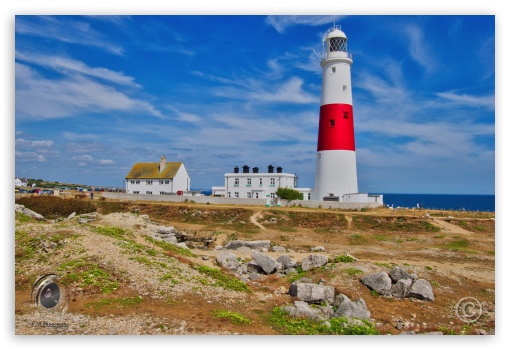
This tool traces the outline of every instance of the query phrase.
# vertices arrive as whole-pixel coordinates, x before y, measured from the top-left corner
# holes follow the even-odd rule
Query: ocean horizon
[[[440,210],[447,210],[495,212],[495,195],[479,194],[407,194],[385,193],[379,193],[383,195],[383,201],[385,205],[392,206],[395,208],[399,207],[408,208],[416,208],[419,203],[423,209]],[[213,192],[209,190],[201,190],[200,192],[204,195],[209,195]]]

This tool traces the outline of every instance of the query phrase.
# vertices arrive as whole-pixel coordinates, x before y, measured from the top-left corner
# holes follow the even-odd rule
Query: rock
[[[249,274],[248,279],[254,281],[254,280],[258,280],[260,277],[258,273],[254,272],[253,272]]]
[[[274,252],[286,252],[286,249],[284,247],[280,246],[274,246],[270,249]]]
[[[41,221],[46,221],[46,220],[42,215],[35,212],[27,208],[24,208],[22,211],[22,213],[35,219]]]
[[[317,246],[310,249],[312,250],[310,251],[315,252],[324,252],[327,250],[322,246]]]
[[[320,303],[325,301],[332,304],[334,300],[334,288],[331,286],[327,286],[309,283],[297,283],[295,282],[290,285],[288,295],[296,297],[301,300],[313,303]]]
[[[145,221],[150,221],[149,216],[150,215],[144,214],[138,216]]]
[[[366,286],[372,290],[374,290],[380,294],[387,295],[390,293],[391,287],[391,280],[386,272],[378,272],[371,274],[367,275],[361,278],[361,282]]]
[[[15,204],[15,211],[18,212],[22,213],[24,208],[25,208],[25,206],[20,204]]]
[[[298,273],[297,269],[293,268],[288,268],[290,269],[286,269],[283,271],[285,275],[297,274]]]
[[[236,271],[239,267],[239,263],[237,259],[236,255],[230,252],[221,252],[216,258],[217,262],[221,264],[224,267],[232,271]]]
[[[215,247],[214,246],[214,250],[223,250],[223,246],[219,245]]]
[[[49,246],[51,249],[55,249],[57,247],[57,243],[53,242],[51,242],[50,241]]]
[[[262,252],[268,252],[269,251],[268,248],[267,248],[263,247],[265,248],[260,248],[259,251]]]
[[[175,233],[175,230],[173,226],[169,226],[169,227],[162,226],[156,231],[159,233],[164,235],[173,234]]]
[[[253,250],[249,247],[245,246],[240,246],[242,247],[238,247],[238,248],[234,250],[239,251],[249,251]]]
[[[400,333],[398,334],[400,335],[413,335],[417,334],[413,331],[404,331]]]
[[[286,312],[291,316],[301,318],[305,318],[320,321],[324,319],[318,314],[319,310],[310,307],[306,302],[302,301],[295,301],[293,306],[282,306],[282,310]]]
[[[177,243],[176,246],[181,247],[179,248],[189,249],[185,242],[179,242],[181,243]]]
[[[486,331],[482,329],[476,329],[475,332],[477,335],[487,335],[487,331]]]
[[[249,272],[264,273],[264,270],[253,260],[246,264],[247,266],[247,271]]]
[[[405,280],[407,279],[412,280],[412,278],[410,274],[402,268],[397,266],[397,267],[392,268],[389,274],[390,277],[393,283],[395,283],[399,280]]]
[[[269,249],[270,245],[270,241],[269,240],[249,241],[236,240],[229,242],[225,245],[225,249],[233,250],[237,249],[243,246],[251,248],[249,249],[259,250],[263,248]]]
[[[342,294],[340,294],[335,297],[335,301],[333,305],[338,307],[337,311],[332,315],[335,317],[350,317],[369,320],[371,315],[365,303],[364,299],[360,298],[354,302],[352,301],[346,296]]]
[[[205,260],[209,260],[209,256],[202,256],[202,260],[207,261]]]
[[[252,257],[255,261],[257,265],[261,267],[266,274],[269,274],[276,270],[277,265],[277,261],[276,260],[257,251],[253,251],[251,255]]]
[[[405,298],[407,294],[407,293],[410,288],[412,284],[412,280],[410,279],[399,279],[395,284],[391,286],[390,294],[394,297],[399,298]]]
[[[412,281],[414,281],[418,279],[419,278],[417,274],[415,273],[411,273],[410,276]]]
[[[282,269],[289,269],[294,268],[297,266],[297,262],[294,260],[288,255],[282,255],[276,259],[277,261],[278,262],[282,264]]]
[[[423,300],[434,301],[434,296],[432,288],[429,282],[423,279],[418,279],[413,283],[407,294],[407,297],[412,297]]]
[[[328,257],[323,255],[318,254],[314,254],[307,257],[302,261],[301,266],[303,271],[307,271],[316,268],[320,267],[328,263]]]
[[[171,235],[166,235],[163,237],[161,237],[161,240],[165,241],[165,242],[173,244],[177,244],[177,238],[175,236]]]
[[[75,217],[76,216],[76,212],[71,213],[66,219],[69,220]]]
[[[440,331],[431,331],[433,332],[429,332],[421,333],[421,335],[442,335],[444,334]]]

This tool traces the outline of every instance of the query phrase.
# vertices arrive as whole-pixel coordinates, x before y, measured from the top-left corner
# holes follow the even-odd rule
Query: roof
[[[146,162],[142,163],[135,163],[130,171],[126,177],[126,179],[173,179],[177,173],[177,172],[183,163],[181,162],[166,162],[166,165],[164,169],[160,174],[159,169],[160,162]]]

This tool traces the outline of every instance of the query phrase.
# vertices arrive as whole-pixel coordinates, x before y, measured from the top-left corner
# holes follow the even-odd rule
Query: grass
[[[340,255],[335,257],[333,261],[335,263],[341,262],[346,263],[353,262],[356,260],[353,257],[346,254],[342,255]]]
[[[279,332],[288,335],[375,335],[379,334],[374,324],[366,320],[361,320],[352,322],[348,319],[343,317],[333,318],[329,319],[330,327],[323,322],[315,321],[303,318],[293,318],[280,308],[277,307],[273,309],[270,319],[270,321]]]
[[[225,310],[216,310],[213,315],[217,318],[230,320],[233,324],[237,325],[244,324],[248,324],[248,325],[252,323],[251,320],[245,317],[241,314],[237,312]]]
[[[467,239],[461,238],[459,239],[457,239],[448,243],[443,244],[441,247],[446,248],[452,250],[464,250],[469,246],[469,242]]]
[[[348,269],[343,269],[342,271],[347,273],[348,275],[352,276],[360,274],[364,273],[363,272],[362,270],[354,268],[346,268]]]
[[[70,198],[61,198],[53,196],[27,196],[14,199],[16,204],[21,204],[48,219],[55,219],[61,217],[66,217],[75,211],[77,215],[81,214],[95,212],[97,208],[95,204],[87,200],[74,199]]]
[[[150,242],[168,252],[171,252],[188,257],[195,257],[197,256],[188,249],[182,248],[170,243],[160,240],[158,240],[146,235],[142,236],[146,241]]]
[[[138,296],[134,297],[115,298],[109,299],[102,299],[94,302],[88,303],[84,306],[91,308],[98,309],[105,306],[116,305],[124,307],[133,306],[140,304],[143,300],[142,296]]]
[[[62,281],[63,285],[76,283],[83,287],[94,287],[99,289],[103,293],[108,294],[118,289],[119,289],[119,283],[108,272],[101,268],[96,263],[83,260],[73,260],[61,263],[57,270],[62,276]]]
[[[251,291],[246,284],[216,268],[212,268],[204,265],[200,265],[197,269],[197,271],[211,278],[216,281],[212,285],[236,291],[247,292],[251,292]],[[201,279],[200,282],[204,284],[208,284],[205,280]]]
[[[385,267],[390,269],[394,267],[395,264],[391,263],[384,263],[374,262],[373,264],[378,266]]]
[[[289,282],[292,283],[300,279],[306,275],[307,271],[303,271],[301,265],[299,265],[296,267],[297,273],[293,274],[289,276],[288,277]]]
[[[357,234],[353,234],[355,235],[350,235],[348,238],[351,243],[354,244],[361,244],[366,242],[367,240],[366,238],[361,235]]]
[[[90,228],[92,231],[102,235],[118,239],[121,239],[134,238],[134,234],[130,231],[119,227],[111,226],[110,227],[106,226],[98,226]]]

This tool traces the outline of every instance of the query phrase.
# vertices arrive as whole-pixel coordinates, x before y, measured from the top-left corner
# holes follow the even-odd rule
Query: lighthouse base
[[[314,200],[322,201],[325,198],[338,197],[338,201],[345,201],[343,196],[347,194],[356,194],[358,190],[356,163],[356,155],[355,151],[339,150],[327,150],[317,152],[315,186],[313,196]]]

